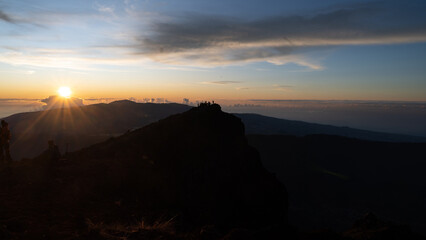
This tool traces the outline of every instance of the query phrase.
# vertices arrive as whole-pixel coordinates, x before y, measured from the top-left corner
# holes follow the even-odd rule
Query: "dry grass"
[[[156,221],[152,224],[148,224],[144,221],[143,220],[139,222],[138,227],[139,225],[139,230],[158,231],[166,232],[175,234],[175,228],[174,221],[175,217],[174,217],[167,220],[163,220],[161,219]]]
[[[167,220],[161,219],[157,220],[152,223],[147,223],[146,221],[142,220],[132,224],[124,224],[120,223],[108,224],[101,222],[96,223],[89,219],[86,219],[86,223],[88,227],[89,232],[96,233],[104,239],[127,240],[130,236],[139,235],[143,235],[150,236],[154,239],[159,238],[164,238],[164,236],[175,236],[175,225],[174,221],[175,217]]]

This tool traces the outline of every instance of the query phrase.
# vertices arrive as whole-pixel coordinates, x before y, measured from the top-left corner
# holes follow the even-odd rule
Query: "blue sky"
[[[0,4],[0,66],[0,93],[3,98],[43,98],[54,93],[62,85],[70,86],[77,97],[87,98],[92,97],[162,97],[177,101],[183,98],[200,99],[338,99],[426,101],[426,81],[425,76],[426,54],[426,1],[354,1],[348,0],[306,1],[251,1],[233,0],[224,1],[182,0],[178,1],[162,0],[66,1],[32,0],[11,1],[3,0]]]

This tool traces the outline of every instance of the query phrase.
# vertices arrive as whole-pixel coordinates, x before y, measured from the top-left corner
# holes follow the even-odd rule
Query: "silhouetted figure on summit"
[[[6,161],[7,162],[11,162],[12,160],[10,153],[10,143],[11,135],[8,124],[6,121],[2,120],[1,122],[0,139],[0,161],[2,162]]]
[[[199,103],[198,107],[201,108],[206,108],[210,106],[212,104],[209,102],[206,101]]]
[[[209,101],[205,101],[198,104],[198,109],[205,110],[221,110],[221,108],[219,104],[216,104],[213,100],[213,103],[212,103]]]

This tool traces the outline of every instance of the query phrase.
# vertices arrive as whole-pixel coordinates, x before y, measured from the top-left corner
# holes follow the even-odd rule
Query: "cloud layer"
[[[84,106],[83,100],[78,98],[73,97],[71,98],[65,98],[57,96],[49,96],[48,98],[44,99],[41,100],[41,102],[45,103],[44,109],[49,109],[62,108],[66,108],[75,107]]]

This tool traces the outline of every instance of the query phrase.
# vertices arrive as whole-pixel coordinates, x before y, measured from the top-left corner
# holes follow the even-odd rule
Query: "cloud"
[[[101,13],[113,15],[111,16],[115,16],[115,7],[113,6],[109,6],[97,3],[96,1],[94,4],[95,11],[96,10]]]
[[[214,81],[210,82],[202,82],[205,84],[209,84],[224,85],[231,84],[240,83],[240,81]]]
[[[22,25],[21,27],[25,25],[28,26],[37,27],[37,29],[46,29],[50,26],[59,24],[60,23],[69,23],[71,17],[81,20],[85,14],[75,12],[71,12],[51,11],[36,5],[26,4],[25,8],[21,8],[17,11],[18,10],[6,12],[0,8],[0,20],[5,21],[9,23]],[[28,31],[32,28],[20,28],[19,31]]]
[[[232,104],[234,105],[225,106],[228,108],[255,108],[262,107],[261,105],[249,104]]]
[[[65,108],[73,107],[84,106],[83,100],[78,98],[73,97],[71,98],[65,98],[57,96],[49,96],[48,98],[44,99],[43,99],[40,101],[46,104],[43,108],[46,109]]]
[[[293,89],[293,86],[287,85],[273,85],[273,89],[275,90],[282,91],[287,91],[291,89],[292,87]]]
[[[119,100],[123,100],[119,98],[85,98],[84,101],[85,105],[88,105],[100,103],[108,103]]]
[[[286,64],[292,62],[311,69],[323,69],[320,65],[305,57],[307,52],[326,47],[347,45],[390,44],[422,42],[426,41],[426,28],[425,5],[415,1],[409,4],[390,1],[371,4],[355,5],[320,13],[314,15],[282,16],[269,17],[252,21],[223,16],[187,15],[183,18],[177,18],[166,21],[156,21],[152,25],[148,35],[139,35],[137,44],[132,46],[135,53],[147,56],[156,61],[168,64],[207,66],[216,66],[234,64],[243,64],[251,62],[267,62],[278,65]]]
[[[10,13],[0,9],[0,21],[23,24],[12,33],[25,32],[21,38],[30,38],[32,43],[43,42],[45,45],[37,45],[26,48],[20,46],[13,49],[1,47],[6,50],[0,52],[0,62],[15,65],[85,70],[93,70],[93,66],[115,65],[140,66],[158,68],[158,63],[164,63],[159,67],[175,70],[201,71],[210,67],[234,65],[243,65],[255,62],[265,62],[276,65],[282,65],[293,63],[302,66],[304,70],[320,70],[324,68],[319,60],[309,55],[316,51],[345,45],[390,44],[421,42],[426,41],[426,6],[423,1],[414,0],[407,2],[392,0],[365,4],[337,6],[330,10],[302,15],[281,15],[252,19],[194,14],[186,14],[178,17],[134,9],[135,0],[123,0],[125,12],[116,1],[113,5],[102,5],[95,3],[89,11],[68,10],[52,11],[33,6],[25,11],[14,11]],[[49,34],[38,36],[36,31],[45,32],[71,28],[79,29],[84,34],[95,25],[99,27],[88,34],[88,38],[97,38],[80,42],[61,34]],[[69,45],[69,49],[40,49],[44,46],[57,46],[58,40]],[[15,36],[10,35],[8,43],[16,40]],[[38,25],[34,32],[28,25]],[[89,45],[94,42],[102,43],[102,46]]]
[[[19,50],[12,49],[4,52],[0,52],[0,62],[15,65],[20,65],[44,68],[54,68],[80,70],[94,70],[93,66],[100,65],[111,65],[120,66],[139,65],[147,60],[140,59],[134,56],[125,55],[118,52],[109,51],[109,55],[108,57],[100,55],[90,54],[90,49],[88,48],[73,49],[35,48],[22,48]]]
[[[99,6],[97,9],[99,12],[113,14],[114,12],[114,8],[105,6]]]
[[[239,87],[235,89],[239,91],[240,90],[248,90],[251,88],[245,87]]]
[[[0,20],[5,21],[11,23],[15,23],[15,20],[7,14],[1,10],[0,11]]]
[[[25,112],[38,111],[42,110],[42,104],[39,99],[23,99],[15,98],[13,99],[0,99],[0,118],[6,117],[16,113]]]

